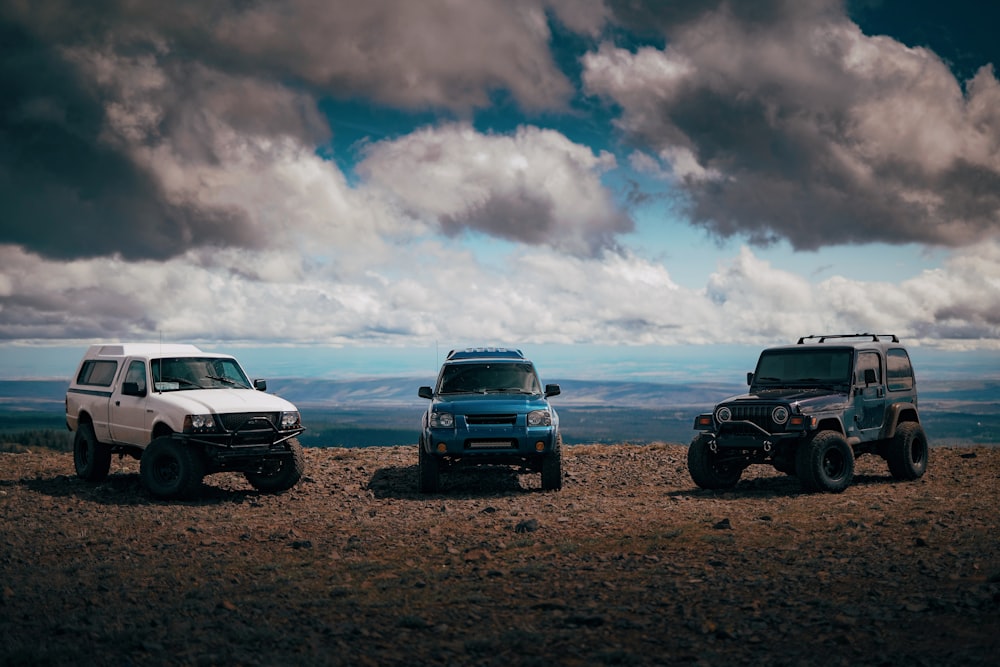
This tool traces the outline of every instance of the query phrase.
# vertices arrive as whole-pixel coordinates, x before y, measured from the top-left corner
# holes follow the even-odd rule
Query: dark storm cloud
[[[199,168],[225,168],[226,132],[238,137],[292,138],[307,150],[329,139],[328,125],[315,108],[318,97],[365,98],[402,108],[443,109],[462,113],[489,104],[492,91],[507,89],[524,108],[540,110],[562,107],[572,87],[551,59],[544,1],[456,5],[449,2],[402,3],[374,0],[364,3],[297,0],[290,2],[120,2],[76,3],[69,0],[12,1],[0,8],[0,197],[6,207],[0,225],[0,243],[14,243],[46,256],[64,258],[118,255],[128,258],[168,258],[196,246],[264,247],[270,235],[255,214],[234,203],[222,205],[196,180]],[[600,3],[588,2],[588,11],[576,17],[557,7],[577,29],[593,31],[601,18]]]
[[[0,220],[0,242],[16,243],[48,257],[69,258],[118,254],[127,258],[168,258],[196,245],[231,244],[252,247],[264,242],[246,223],[244,212],[232,207],[209,207],[170,196],[150,168],[137,164],[129,152],[130,146],[108,135],[107,106],[115,101],[67,59],[65,49],[42,41],[23,27],[0,19],[0,120],[0,201],[4,201],[4,213]],[[163,130],[181,136],[169,124],[181,125],[183,112],[166,114]],[[201,151],[206,143],[192,138],[189,144]],[[231,114],[238,123],[239,114]]]
[[[657,26],[666,43],[658,49],[615,49],[608,44],[586,57],[584,79],[590,91],[613,99],[623,110],[618,126],[634,148],[657,156],[672,175],[691,221],[722,237],[741,236],[761,245],[784,239],[800,250],[830,245],[873,242],[965,245],[1000,232],[1000,206],[996,186],[1000,176],[1000,87],[991,68],[985,67],[963,86],[938,56],[927,50],[909,48],[887,37],[869,38],[844,15],[843,4],[835,0],[777,1],[758,3],[720,2],[678,3],[665,10],[660,3],[613,3],[616,19],[627,25]]]

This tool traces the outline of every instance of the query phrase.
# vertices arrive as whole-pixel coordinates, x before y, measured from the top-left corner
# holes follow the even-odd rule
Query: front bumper
[[[715,447],[722,449],[737,449],[760,450],[764,452],[769,452],[783,443],[800,440],[805,434],[804,430],[776,432],[770,432],[753,422],[749,421],[729,421],[722,423],[711,423],[709,428],[704,419],[700,418],[695,423],[695,429],[709,434],[712,438]]]
[[[279,454],[288,450],[286,442],[304,432],[305,428],[301,427],[285,430],[281,430],[269,419],[261,417],[247,419],[235,429],[203,433],[186,433],[181,436],[193,443],[204,445],[207,451],[216,458],[241,457],[256,455]]]
[[[547,454],[552,451],[557,440],[557,429],[553,427],[469,426],[464,424],[454,428],[429,428],[424,430],[424,441],[428,452],[436,456],[456,458],[473,458],[487,460],[496,460],[504,458],[522,458]]]

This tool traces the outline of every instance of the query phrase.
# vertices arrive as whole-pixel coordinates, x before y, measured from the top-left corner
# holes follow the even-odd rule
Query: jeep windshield
[[[534,395],[541,393],[539,383],[533,367],[530,363],[507,363],[484,362],[480,363],[447,364],[442,370],[438,385],[437,394],[483,393],[508,393]]]
[[[852,349],[795,349],[766,351],[762,353],[753,377],[753,385],[761,389],[785,387],[834,387],[851,384],[851,365],[853,354]]]
[[[151,359],[150,363],[154,389],[162,392],[204,389],[234,388],[251,389],[251,384],[235,360],[230,358],[193,357]]]

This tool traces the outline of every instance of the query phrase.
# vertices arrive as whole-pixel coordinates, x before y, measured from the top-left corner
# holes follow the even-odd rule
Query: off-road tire
[[[894,438],[888,442],[886,449],[886,458],[891,476],[898,480],[915,480],[921,477],[927,469],[929,453],[927,440],[922,426],[916,422],[903,422],[897,425]]]
[[[140,460],[140,478],[145,487],[154,497],[162,499],[183,499],[195,497],[200,489],[205,472],[205,464],[201,452],[183,442],[168,436],[162,436],[154,440],[145,448]]]
[[[419,486],[420,492],[425,494],[438,492],[440,487],[440,466],[438,460],[432,455],[425,451],[424,443],[419,443],[418,448]]]
[[[303,448],[296,438],[291,438],[287,442],[291,456],[284,456],[280,458],[264,460],[259,470],[245,472],[244,475],[247,481],[256,489],[264,493],[280,493],[292,488],[301,478],[305,469],[305,460]]]
[[[717,455],[709,449],[709,444],[713,438],[705,433],[695,437],[689,446],[687,456],[687,466],[692,479],[697,486],[706,489],[726,489],[734,487],[738,483],[744,468],[735,464],[720,464],[717,460]]]
[[[561,434],[556,439],[552,451],[543,457],[541,465],[541,488],[544,490],[560,490],[562,487],[562,476],[561,457],[562,446]]]
[[[105,444],[98,442],[91,423],[80,423],[74,437],[74,463],[77,476],[87,481],[98,482],[106,479],[110,471],[111,455],[110,448]]]
[[[841,434],[835,431],[826,430],[819,432],[800,446],[796,456],[796,473],[804,489],[808,491],[819,491],[831,493],[841,493],[852,483],[854,472],[854,452]]]

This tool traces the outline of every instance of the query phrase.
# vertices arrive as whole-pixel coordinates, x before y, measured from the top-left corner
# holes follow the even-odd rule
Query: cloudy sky
[[[1000,13],[976,1],[850,0],[675,0],[259,0],[254,2],[7,0],[0,5],[0,342],[5,350],[117,340],[172,340],[222,345],[353,347],[498,345],[669,346],[785,343],[810,332],[891,331],[918,345],[954,349],[1000,350],[1000,47],[992,32]]]

